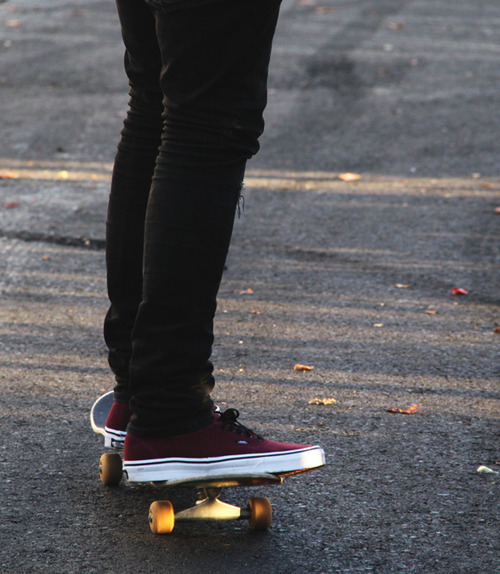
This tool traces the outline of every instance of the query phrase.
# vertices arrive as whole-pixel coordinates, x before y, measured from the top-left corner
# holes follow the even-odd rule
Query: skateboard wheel
[[[256,530],[266,530],[271,525],[272,519],[272,507],[269,499],[265,497],[253,497],[249,499],[248,506],[250,513],[249,524],[251,529]]]
[[[122,478],[122,463],[121,456],[117,453],[106,453],[101,456],[99,464],[99,470],[101,479],[104,485],[109,486],[114,486],[119,484]]]
[[[166,534],[171,533],[174,527],[175,517],[174,509],[170,501],[166,500],[159,501],[156,501],[151,504],[149,511],[149,522],[151,530],[155,534]]]

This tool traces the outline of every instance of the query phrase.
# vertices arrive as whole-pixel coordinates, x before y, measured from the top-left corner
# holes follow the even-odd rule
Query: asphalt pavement
[[[169,537],[151,534],[146,514],[152,500],[169,497],[178,509],[192,501],[191,491],[166,491],[147,485],[103,487],[97,472],[103,442],[90,430],[89,413],[93,400],[113,387],[101,331],[105,311],[104,224],[111,166],[128,99],[119,26],[112,0],[0,0],[0,571],[14,573],[306,573],[491,573],[500,571],[499,516],[500,453],[499,440],[500,130],[500,6],[497,0],[284,0],[272,63],[266,129],[260,154],[250,162],[244,193],[245,207],[238,220],[220,294],[214,353],[217,383],[213,398],[223,407],[238,407],[244,423],[272,439],[323,445],[328,466],[311,474],[287,479],[282,486],[227,490],[228,501],[242,501],[252,495],[270,496],[275,518],[267,534],[251,532],[246,523],[180,524]],[[298,363],[312,370],[293,370]]]

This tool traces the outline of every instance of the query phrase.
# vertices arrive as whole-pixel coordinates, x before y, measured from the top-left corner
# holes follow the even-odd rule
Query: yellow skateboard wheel
[[[122,478],[122,462],[120,454],[116,453],[106,453],[101,456],[99,464],[99,470],[101,479],[104,485],[109,486],[114,486],[119,484]]]
[[[248,506],[250,513],[249,524],[251,529],[256,530],[264,530],[268,529],[272,521],[272,507],[269,499],[265,497],[253,497],[249,499]]]
[[[151,530],[154,534],[166,534],[171,533],[174,527],[175,517],[173,506],[169,500],[162,500],[160,501],[156,501],[151,504],[149,511],[149,522]]]

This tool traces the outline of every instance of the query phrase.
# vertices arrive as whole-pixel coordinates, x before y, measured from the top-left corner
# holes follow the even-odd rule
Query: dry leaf
[[[377,328],[381,328],[383,327],[383,323],[376,323],[372,326]]]
[[[308,402],[308,404],[313,405],[331,405],[337,402],[336,399],[332,398],[314,398]]]
[[[387,24],[387,28],[391,30],[399,30],[404,28],[404,24],[400,22],[388,22]]]
[[[305,372],[314,370],[314,366],[303,365],[301,364],[296,364],[293,370],[296,371]]]
[[[248,288],[248,289],[240,291],[239,294],[241,295],[248,294],[252,294],[255,292],[250,288]]]
[[[418,408],[422,405],[420,404],[413,404],[412,406],[407,409],[391,408],[385,410],[388,412],[398,414],[415,414],[418,410]]]
[[[12,171],[3,171],[1,172],[0,173],[0,179],[14,179],[18,177],[16,173]]]
[[[437,311],[433,310],[428,310],[427,309],[426,314],[431,315],[436,315],[437,313]]]
[[[359,174],[351,173],[342,173],[338,176],[340,180],[347,182],[359,180],[361,176]]]
[[[396,286],[394,287],[401,289],[406,289],[410,288],[410,285],[408,284],[404,284],[398,283],[394,285]]]
[[[20,205],[19,204],[17,201],[13,201],[11,202],[7,202],[2,204],[2,207],[5,209],[11,209],[16,208]]]
[[[495,209],[495,213],[500,214],[500,207],[496,207]]]
[[[500,334],[500,327],[496,327],[494,330],[494,333],[499,334]]]
[[[6,23],[6,27],[9,28],[17,28],[21,27],[23,23],[22,22],[21,20],[8,20]]]
[[[462,288],[458,288],[454,287],[453,289],[452,287],[452,295],[466,295],[468,294],[468,290]]]
[[[482,465],[478,467],[477,471],[478,473],[495,474],[499,474],[498,471],[496,471],[490,468],[483,465]]]

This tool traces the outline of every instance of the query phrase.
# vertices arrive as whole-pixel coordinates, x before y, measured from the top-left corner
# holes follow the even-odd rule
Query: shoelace
[[[263,440],[263,438],[254,432],[237,421],[240,414],[238,410],[233,408],[229,408],[221,414],[219,421],[222,423],[222,428],[223,430],[227,428],[231,432],[235,432],[240,435],[244,435],[244,434],[250,438],[255,438],[258,440]]]

